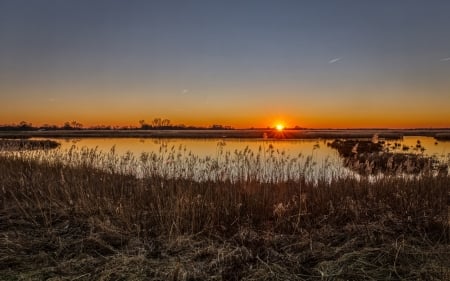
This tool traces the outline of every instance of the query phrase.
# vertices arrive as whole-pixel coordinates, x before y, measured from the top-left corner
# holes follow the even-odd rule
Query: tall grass
[[[184,148],[161,146],[159,153],[144,153],[137,158],[130,153],[118,155],[113,147],[107,154],[94,149],[73,147],[65,152],[61,150],[6,152],[1,155],[3,205],[12,200],[21,204],[22,208],[38,206],[44,210],[52,206],[87,213],[101,212],[118,215],[130,228],[138,226],[142,230],[158,227],[158,231],[169,231],[173,233],[197,232],[214,229],[228,229],[243,223],[249,223],[253,226],[269,226],[274,230],[295,232],[307,227],[316,226],[317,222],[339,224],[372,220],[377,216],[395,215],[399,219],[419,221],[446,215],[449,177],[424,175],[409,178],[390,176],[375,178],[344,176],[326,170],[332,167],[325,162],[323,169],[317,169],[311,156],[292,158],[270,146],[265,151],[261,149],[256,153],[247,148],[242,151],[224,152],[220,142],[217,156],[203,158],[193,155]]]
[[[339,236],[339,229],[357,229],[368,244],[391,243],[400,237],[410,236],[432,245],[449,243],[448,216],[450,177],[446,175],[434,176],[427,174],[411,177],[386,176],[373,178],[342,175],[325,162],[321,169],[316,169],[312,158],[300,156],[294,159],[271,147],[254,152],[246,148],[242,151],[224,152],[223,143],[219,143],[216,157],[202,158],[192,154],[183,147],[173,147],[161,146],[159,153],[145,153],[137,157],[131,154],[118,155],[113,148],[106,153],[93,149],[73,147],[69,150],[2,152],[0,156],[0,206],[2,213],[22,217],[36,227],[51,229],[67,218],[94,218],[110,228],[114,227],[118,233],[128,233],[144,239],[163,236],[172,239],[185,235],[197,235],[227,239],[238,236],[241,241],[249,241],[249,230],[270,235],[288,235],[297,239],[307,236],[310,250],[315,248],[314,240],[326,241],[326,237],[335,237],[329,241],[346,240],[351,238]],[[317,261],[313,264],[318,268],[325,266],[332,276],[337,264],[321,264]],[[254,238],[248,247],[261,248],[265,240],[261,238]],[[256,252],[252,254],[258,264],[264,264],[260,257],[268,254]],[[283,249],[290,249],[294,242],[291,237]],[[450,269],[447,258],[444,262],[444,268]],[[303,273],[313,274],[315,272],[302,269]],[[430,276],[441,276],[434,271]],[[110,246],[103,246],[106,253]]]

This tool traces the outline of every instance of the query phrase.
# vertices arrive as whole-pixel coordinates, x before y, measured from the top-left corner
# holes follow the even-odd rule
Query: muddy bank
[[[436,134],[435,138],[440,141],[450,141],[450,133],[440,133]]]

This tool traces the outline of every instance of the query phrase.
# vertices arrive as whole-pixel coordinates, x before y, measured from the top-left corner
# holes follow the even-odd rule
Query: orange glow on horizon
[[[30,111],[25,114],[19,114],[11,112],[4,112],[0,113],[0,125],[6,125],[19,124],[22,120],[33,124],[33,126],[42,126],[45,124],[61,126],[66,122],[76,121],[82,124],[85,129],[94,126],[140,127],[139,120],[145,120],[150,125],[155,117],[165,119],[169,119],[172,125],[178,125],[183,124],[186,126],[209,127],[215,124],[226,126],[230,126],[236,129],[261,128],[273,128],[279,130],[278,127],[282,125],[283,129],[296,127],[324,129],[329,128],[341,129],[368,128],[390,128],[394,129],[409,128],[441,128],[450,127],[449,118],[446,114],[440,114],[440,112],[433,114],[428,114],[428,119],[421,116],[411,116],[397,113],[389,115],[367,116],[363,116],[359,114],[336,114],[332,116],[327,114],[309,113],[304,113],[300,116],[295,114],[274,115],[249,112],[245,113],[236,112],[233,116],[219,115],[200,114],[196,116],[186,116],[182,114],[172,114],[148,113],[138,112],[129,114],[128,112],[117,112],[114,114],[103,114],[103,112],[94,113],[88,112],[82,115],[70,112],[58,112],[52,113],[50,110],[40,114]],[[409,116],[406,119],[402,116]]]

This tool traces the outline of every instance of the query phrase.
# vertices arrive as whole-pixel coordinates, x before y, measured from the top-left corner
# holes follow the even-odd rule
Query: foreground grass
[[[449,214],[449,176],[426,176],[411,178],[387,177],[371,180],[348,177],[323,180],[313,183],[305,179],[261,183],[249,177],[238,181],[220,180],[198,182],[192,179],[167,177],[149,173],[140,178],[112,170],[107,172],[92,165],[68,165],[54,159],[50,162],[7,154],[0,157],[0,280],[276,280],[446,280],[450,277]]]

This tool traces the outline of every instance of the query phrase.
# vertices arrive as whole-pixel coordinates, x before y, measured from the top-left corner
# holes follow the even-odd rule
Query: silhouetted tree
[[[141,124],[141,129],[147,129],[145,130],[151,129],[151,126],[144,121],[146,120],[141,119],[143,120],[139,120],[140,126]]]
[[[25,121],[21,121],[19,124],[19,128],[22,130],[28,130],[32,129],[32,123],[29,123]]]
[[[164,127],[169,127],[170,125],[170,120],[168,119],[163,119],[161,122],[161,126]]]
[[[63,126],[63,129],[69,130],[73,128],[72,127],[70,123],[71,122],[65,122]]]
[[[162,122],[161,118],[155,118],[152,123],[153,127],[159,128],[160,126],[161,128],[161,122]]]
[[[71,124],[72,128],[76,129],[80,129],[84,126],[82,124],[74,120],[74,121],[71,122]]]

